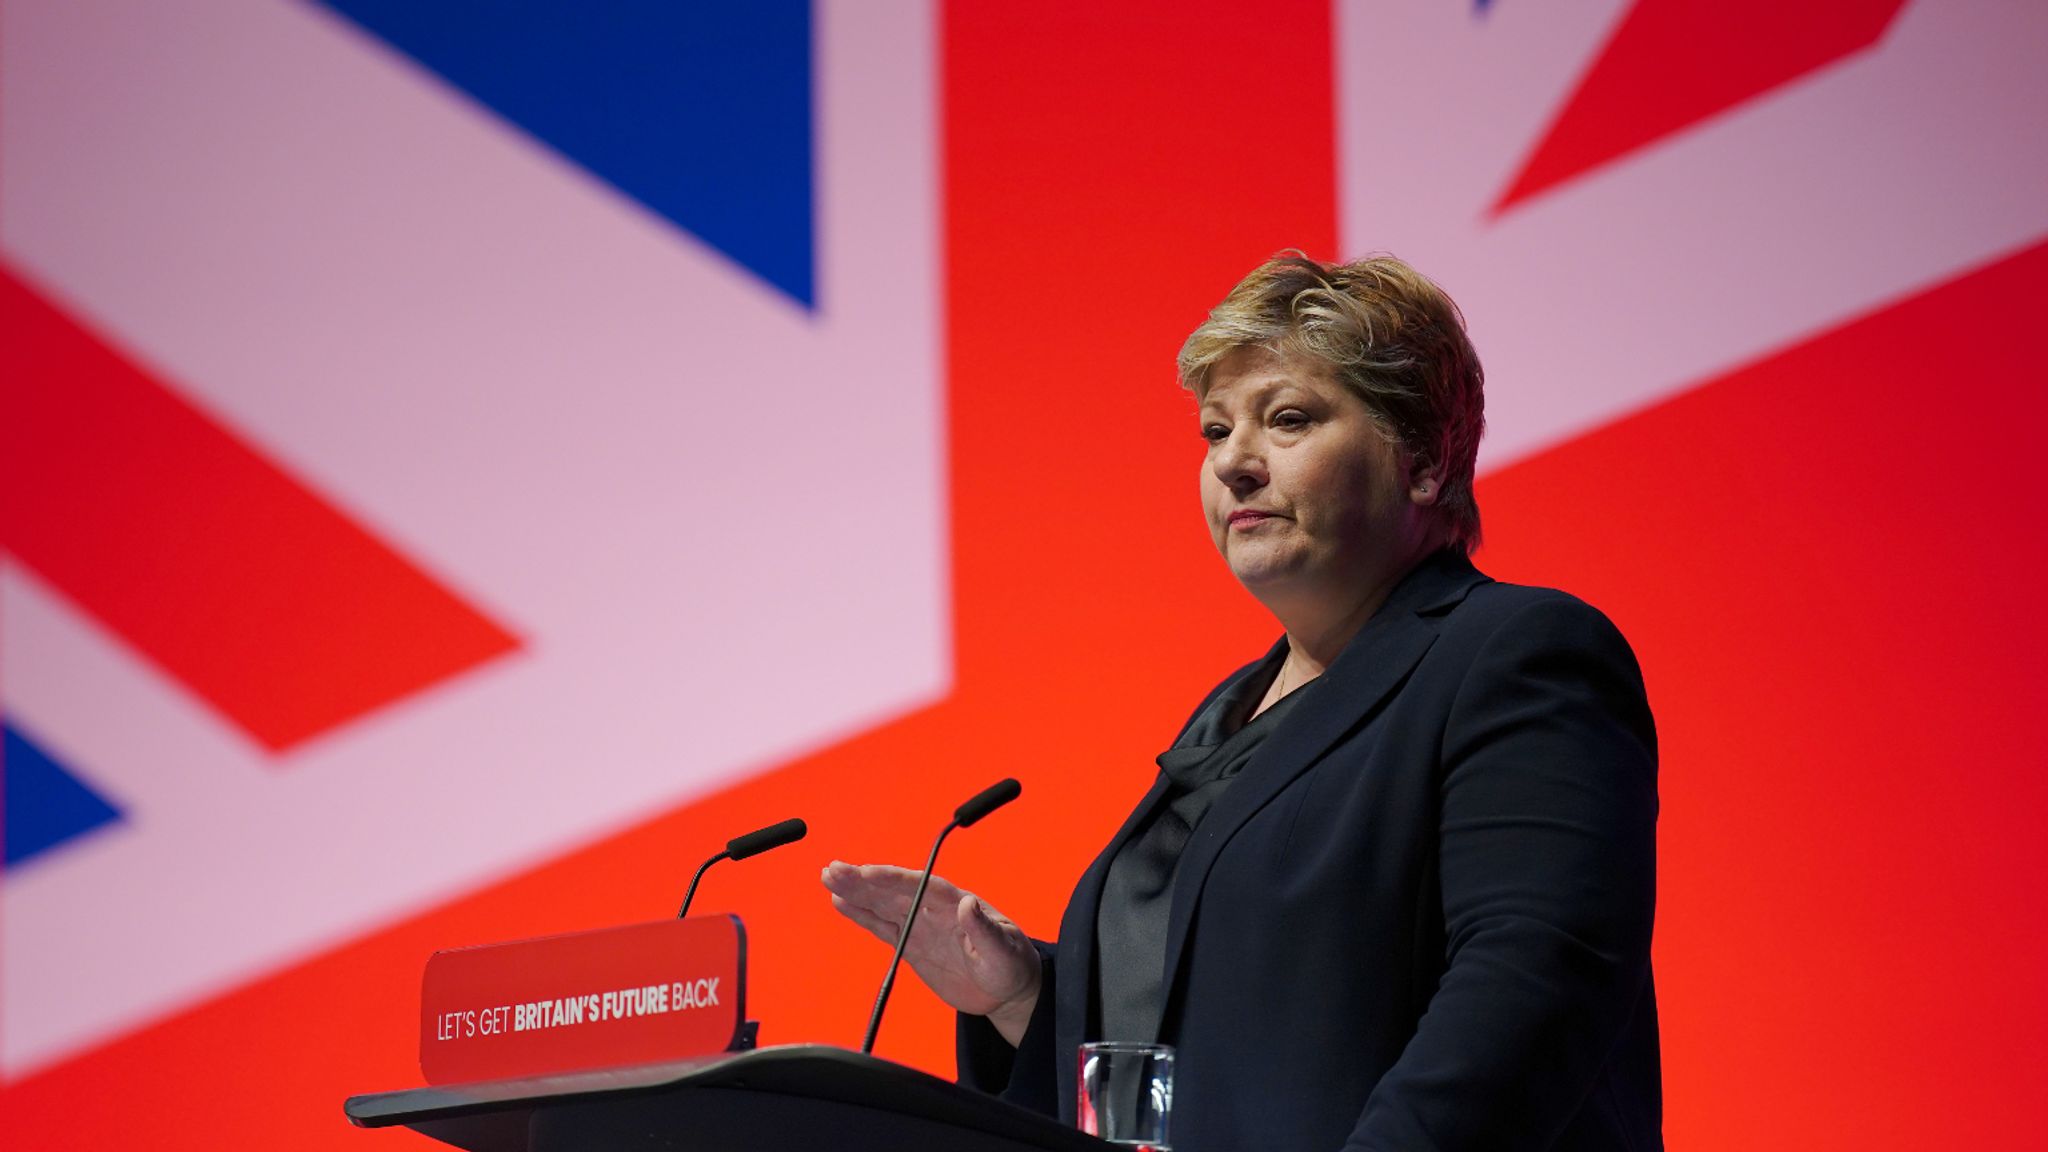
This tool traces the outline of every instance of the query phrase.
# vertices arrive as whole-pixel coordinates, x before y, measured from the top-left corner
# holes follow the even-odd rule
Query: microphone
[[[891,993],[901,960],[935,865],[941,846],[954,828],[969,827],[1021,795],[1021,785],[1015,778],[1007,778],[974,796],[956,809],[953,820],[944,827],[934,841],[870,1017],[861,1049],[862,1054],[872,1054],[882,1016]]]
[[[794,818],[745,834],[729,841],[724,850],[708,859],[699,867],[691,880],[677,918],[685,918],[702,876],[712,865],[723,859],[741,860],[803,839],[807,834],[807,826],[803,820]]]
[[[955,810],[954,823],[959,827],[969,827],[997,809],[1018,798],[1021,792],[1021,784],[1013,778],[1007,778],[973,797]]]

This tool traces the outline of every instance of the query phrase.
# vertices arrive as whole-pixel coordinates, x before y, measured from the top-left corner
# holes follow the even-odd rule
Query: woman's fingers
[[[916,874],[896,867],[879,865],[857,866],[835,861],[824,870],[821,879],[829,891],[853,904],[900,916],[907,911],[910,900],[916,889]]]
[[[820,879],[832,894],[833,908],[893,946],[909,911],[911,899],[916,893],[918,873],[891,866],[855,866],[836,861],[825,869]],[[908,950],[913,957],[923,955],[935,958],[959,950],[953,914],[963,895],[956,887],[934,876],[927,888],[922,910]]]
[[[831,897],[833,908],[886,943],[893,945],[900,930],[900,923],[889,920],[865,908],[852,904],[836,894]]]
[[[824,878],[829,888],[849,887],[864,889],[878,889],[906,885],[914,888],[918,873],[893,865],[856,865],[836,860],[829,863],[824,871]]]
[[[919,873],[894,866],[880,865],[856,866],[835,861],[822,872],[821,879],[826,888],[849,905],[859,907],[900,924],[907,915],[917,888]],[[959,889],[942,878],[934,875],[927,889],[920,921],[932,916],[947,916],[962,894]]]
[[[935,875],[927,885],[922,910],[904,953],[904,960],[940,998],[963,1013],[986,1014],[1016,1007],[1027,1016],[1040,979],[1041,962],[1035,949],[1014,924],[975,897]],[[857,866],[836,860],[822,871],[821,882],[830,891],[833,908],[887,944],[895,944],[918,887],[919,872],[888,865]]]

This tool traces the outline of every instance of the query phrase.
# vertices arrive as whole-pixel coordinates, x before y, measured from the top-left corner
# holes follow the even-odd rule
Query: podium
[[[803,1044],[754,1049],[755,1025],[745,1018],[745,931],[737,916],[721,915],[622,926],[436,952],[421,983],[420,1054],[427,1087],[348,1098],[344,1112],[358,1128],[404,1127],[469,1152],[749,1152],[783,1150],[982,1152],[1104,1152],[1114,1146],[1049,1119],[903,1065],[832,1046]]]
[[[677,1062],[469,1084],[448,1085],[352,1097],[344,1105],[351,1123],[364,1128],[405,1127],[469,1152],[654,1152],[759,1152],[763,1150],[830,1149],[834,1152],[1025,1152],[1106,1152],[1114,1146],[1048,1118],[902,1065],[830,1045],[787,1045]]]

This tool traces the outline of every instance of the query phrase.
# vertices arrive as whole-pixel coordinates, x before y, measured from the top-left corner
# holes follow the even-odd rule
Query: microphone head
[[[730,859],[739,860],[801,840],[807,835],[807,826],[802,819],[792,818],[733,839],[727,843],[727,852]]]
[[[955,810],[955,823],[961,827],[969,827],[997,809],[1016,799],[1021,794],[1021,784],[1014,778],[1007,778],[976,795]]]

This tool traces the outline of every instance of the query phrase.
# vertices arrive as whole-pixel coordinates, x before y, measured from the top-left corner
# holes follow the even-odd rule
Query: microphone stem
[[[959,824],[957,819],[945,826],[935,839],[896,944],[889,966],[872,1011],[860,1051],[865,1055],[872,1053],[882,1016],[893,987],[894,981],[913,926],[918,914],[941,847],[946,838]]]
[[[699,883],[705,873],[712,865],[721,860],[728,859],[730,855],[729,851],[719,853],[704,862],[695,873],[686,891],[686,896],[677,915],[678,919],[685,918],[689,907],[692,902]]]

